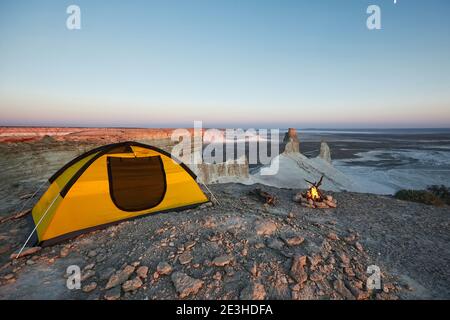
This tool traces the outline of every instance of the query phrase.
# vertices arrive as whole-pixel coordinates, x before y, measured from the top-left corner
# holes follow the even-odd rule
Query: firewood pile
[[[324,195],[320,189],[320,184],[321,186],[323,179],[323,175],[318,182],[312,182],[305,180],[306,182],[310,184],[310,188],[305,192],[300,192],[295,195],[293,201],[300,203],[303,207],[314,208],[324,209],[331,208],[337,208],[337,201],[330,195]]]

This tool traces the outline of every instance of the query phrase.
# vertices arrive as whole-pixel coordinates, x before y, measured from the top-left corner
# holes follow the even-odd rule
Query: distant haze
[[[0,2],[0,125],[160,127],[191,127],[194,120],[203,120],[204,127],[395,128],[424,128],[450,127],[450,0],[373,1],[359,0],[291,0],[257,0],[99,1],[6,0]],[[382,30],[369,31],[366,26],[366,9],[371,4],[380,5],[382,15]],[[81,30],[66,29],[66,7],[74,3],[81,7]]]

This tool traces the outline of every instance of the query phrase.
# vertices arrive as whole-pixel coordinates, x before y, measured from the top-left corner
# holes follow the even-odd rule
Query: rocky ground
[[[18,249],[28,234],[25,219],[10,220],[0,224],[0,299],[260,299],[371,299],[450,298],[450,210],[396,200],[389,197],[351,193],[331,193],[338,203],[338,209],[314,209],[303,207],[293,201],[293,197],[299,190],[280,189],[258,185],[223,184],[210,186],[220,204],[206,204],[193,210],[154,215],[123,223],[106,229],[83,235],[71,241],[43,249],[32,255],[11,261],[9,256]],[[381,269],[382,289],[367,291],[367,267],[375,264]],[[66,286],[67,268],[72,265],[81,267],[81,290],[69,290]],[[277,197],[275,206],[267,205],[250,192],[258,187]]]

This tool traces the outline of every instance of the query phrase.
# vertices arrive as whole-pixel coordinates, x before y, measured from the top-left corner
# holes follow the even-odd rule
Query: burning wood
[[[319,181],[320,182],[314,183],[309,181],[305,179],[305,181],[311,185],[311,186],[307,191],[305,195],[306,199],[311,199],[314,201],[320,202],[324,199],[320,190],[319,189],[320,185],[321,185],[323,180],[323,176],[322,176]]]
[[[319,208],[323,209],[328,208],[336,208],[337,204],[335,199],[330,195],[325,195],[321,192],[320,187],[323,181],[323,175],[318,182],[312,182],[305,179],[305,181],[311,185],[307,191],[303,193],[299,193],[294,197],[294,201],[301,203],[303,206],[311,208]]]
[[[275,205],[277,198],[274,196],[260,189],[256,189],[250,193],[253,193],[251,194],[257,195],[257,196],[265,201],[265,204],[271,205]]]

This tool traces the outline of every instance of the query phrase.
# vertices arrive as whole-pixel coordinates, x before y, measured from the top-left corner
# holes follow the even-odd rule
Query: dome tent
[[[183,163],[172,158],[170,154],[158,148],[135,142],[124,142],[100,147],[87,152],[70,161],[49,179],[50,186],[34,207],[31,215],[33,226],[32,242],[45,246],[103,227],[126,220],[150,214],[186,209],[207,202],[208,199],[196,182],[196,175]]]

